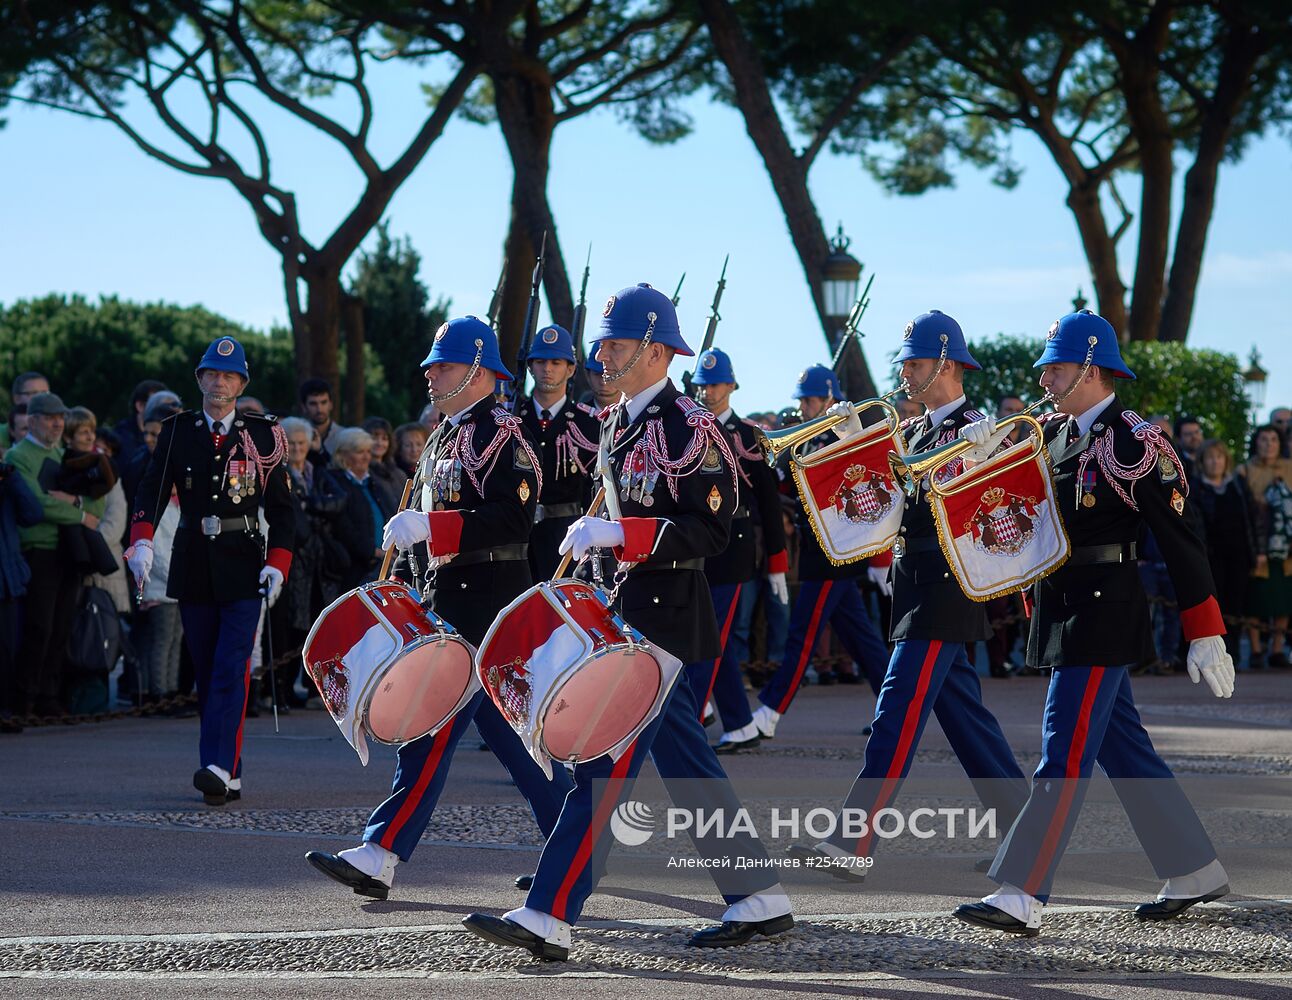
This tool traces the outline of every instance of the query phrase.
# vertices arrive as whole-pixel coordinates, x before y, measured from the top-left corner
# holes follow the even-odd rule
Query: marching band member
[[[260,615],[263,590],[274,603],[291,565],[296,513],[286,462],[287,440],[275,417],[235,413],[235,404],[251,378],[241,343],[224,336],[209,346],[194,372],[204,400],[201,411],[180,411],[167,419],[135,496],[126,560],[140,589],[148,578],[153,561],[153,534],[175,490],[181,510],[173,545],[167,594],[178,601],[185,639],[194,663],[201,721],[200,765],[192,781],[210,806],[241,798],[242,738],[250,681],[250,664]],[[260,510],[268,523],[268,540],[261,537]]]
[[[1043,425],[1054,474],[1056,502],[1073,549],[1063,567],[1034,585],[1027,665],[1053,668],[1043,717],[1042,754],[1026,804],[1002,844],[988,875],[1000,888],[980,902],[961,905],[954,915],[976,926],[1029,936],[1037,935],[1055,873],[1075,823],[1096,761],[1109,777],[1156,872],[1166,882],[1157,900],[1135,907],[1139,920],[1165,920],[1228,893],[1228,878],[1193,807],[1145,731],[1133,701],[1127,667],[1153,655],[1147,600],[1136,570],[1137,540],[1146,526],[1160,544],[1179,598],[1182,625],[1190,644],[1186,665],[1194,683],[1204,678],[1216,697],[1231,697],[1235,680],[1206,552],[1181,461],[1165,436],[1117,399],[1115,380],[1135,378],[1122,359],[1115,331],[1106,320],[1085,310],[1064,316],[1051,327],[1041,359],[1039,384],[1055,398],[1058,413]],[[967,428],[964,436],[985,443],[995,424],[985,421]]]
[[[844,647],[863,672],[877,695],[889,653],[867,610],[857,583],[865,571],[865,562],[835,565],[826,557],[801,502],[795,508],[800,544],[798,561],[800,588],[793,604],[783,661],[758,696],[761,703],[752,716],[761,739],[773,739],[778,721],[791,705],[811,657],[822,625],[828,622]],[[814,365],[801,372],[793,395],[805,422],[822,415],[842,395],[833,372],[824,365]],[[782,456],[777,471],[785,488],[797,493],[797,486],[788,470],[789,454]],[[835,433],[827,431],[808,442],[807,451],[814,451],[836,441]]]
[[[725,549],[737,500],[737,477],[728,441],[712,415],[672,386],[666,371],[675,354],[690,355],[669,297],[647,284],[622,289],[607,302],[596,341],[605,376],[626,398],[604,418],[602,443],[611,467],[601,470],[612,518],[582,517],[571,527],[561,547],[581,560],[592,547],[611,547],[623,566],[618,595],[624,618],[652,642],[685,662],[711,660],[720,653],[719,635],[701,561]],[[465,927],[494,944],[520,948],[549,961],[567,959],[571,930],[594,888],[611,846],[609,817],[626,796],[649,753],[677,806],[735,815],[741,806],[705,736],[689,685],[679,680],[658,715],[616,762],[603,757],[574,766],[574,788],[544,849],[524,906],[499,917],[477,913],[463,920]],[[764,847],[755,835],[733,832],[725,839],[705,835],[695,845],[706,858],[757,862],[752,866],[709,867],[729,906],[720,925],[697,932],[689,942],[698,947],[728,947],[787,931],[793,924],[789,901],[768,867]]]
[[[543,481],[539,456],[521,421],[494,402],[495,379],[512,379],[500,360],[495,334],[489,325],[470,315],[441,325],[424,365],[431,401],[445,414],[421,459],[422,508],[399,511],[384,527],[383,547],[407,550],[424,541],[435,568],[430,607],[477,646],[500,610],[531,585],[526,547]],[[312,850],[305,857],[317,870],[364,896],[386,900],[397,863],[408,860],[429,823],[447,778],[455,749],[471,721],[524,795],[544,836],[551,834],[570,782],[559,768],[550,782],[484,692],[480,690],[439,732],[399,745],[392,794],[371,815],[360,846],[332,854]]]
[[[687,671],[695,699],[702,712],[712,695],[724,730],[715,750],[721,754],[757,746],[759,737],[745,691],[740,663],[748,651],[748,635],[755,602],[744,599],[747,585],[756,592],[759,567],[754,527],[756,518],[762,529],[768,587],[772,598],[788,605],[787,558],[776,474],[763,458],[753,426],[736,415],[729,404],[732,392],[738,388],[729,355],[715,348],[700,354],[692,382],[699,387],[699,401],[714,414],[728,437],[741,481],[740,502],[733,514],[729,544],[722,553],[706,558],[704,567],[720,633],[721,651],[717,659],[688,664]]]
[[[982,702],[980,682],[965,645],[991,636],[984,605],[966,597],[951,571],[940,545],[926,491],[915,496],[906,498],[898,538],[888,559],[871,559],[871,577],[892,595],[891,639],[895,645],[879,695],[862,769],[843,806],[871,816],[892,804],[909,769],[931,711],[936,715],[947,739],[985,806],[997,810],[997,822],[1007,829],[1028,797],[1027,784],[999,724]],[[983,417],[965,400],[963,372],[980,368],[968,351],[960,325],[952,318],[934,309],[917,317],[906,328],[902,346],[893,363],[900,363],[908,397],[923,404],[924,414],[905,423],[907,454],[918,454],[957,439],[965,426]],[[834,837],[811,848],[791,848],[791,853],[866,858],[873,848],[873,829],[858,839],[843,838],[841,823]],[[830,869],[837,878],[860,880],[864,870],[841,866]],[[842,436],[860,432],[859,418],[853,414]],[[959,470],[959,461],[934,475],[947,479]],[[1008,432],[1003,431],[984,451],[989,454]]]
[[[594,470],[600,426],[595,416],[577,404],[569,395],[569,384],[577,365],[572,337],[563,327],[552,325],[537,331],[527,360],[535,385],[533,397],[520,400],[516,412],[540,448],[544,490],[537,503],[535,525],[529,540],[529,562],[534,580],[549,579],[560,561],[558,548],[569,526],[585,511],[592,497],[591,474]]]

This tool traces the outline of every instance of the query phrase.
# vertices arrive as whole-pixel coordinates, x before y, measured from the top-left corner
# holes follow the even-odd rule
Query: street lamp
[[[1266,393],[1268,372],[1259,365],[1259,353],[1253,345],[1250,356],[1249,366],[1242,374],[1244,385],[1244,390],[1247,400],[1252,423],[1256,423],[1259,418],[1259,414],[1263,407]]]
[[[1081,288],[1079,285],[1076,294],[1072,300],[1073,312],[1079,312],[1086,308],[1088,303],[1082,292]]]
[[[836,336],[846,322],[856,298],[863,265],[847,252],[851,240],[844,235],[841,223],[829,244],[831,252],[822,266],[822,288],[826,315]]]

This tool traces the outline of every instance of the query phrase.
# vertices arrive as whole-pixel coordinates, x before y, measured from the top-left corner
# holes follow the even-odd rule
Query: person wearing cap
[[[822,626],[828,623],[852,660],[860,667],[876,695],[888,661],[888,650],[867,609],[858,584],[866,571],[864,562],[835,565],[826,557],[801,502],[794,504],[795,521],[800,542],[798,562],[799,591],[792,606],[784,655],[779,665],[758,695],[760,703],[753,713],[753,724],[762,740],[774,739],[777,724],[793,702],[812,656]],[[793,395],[804,423],[821,416],[844,395],[833,371],[824,365],[812,365],[800,374]],[[790,454],[783,454],[775,467],[783,490],[797,497],[797,486],[790,470]],[[860,679],[855,673],[823,671],[820,683],[855,683]],[[810,453],[837,441],[836,432],[826,431],[807,442],[804,449]]]
[[[29,371],[20,374],[12,381],[10,397],[12,407],[26,406],[35,394],[50,393],[50,384],[45,376],[37,372]],[[0,455],[13,445],[24,438],[25,434],[15,432],[15,428],[10,424],[0,423]]]
[[[615,404],[619,400],[620,391],[613,382],[607,382],[604,377],[604,366],[596,355],[596,344],[587,354],[584,364],[591,390],[591,402],[588,410],[594,414]]]
[[[695,699],[702,712],[712,696],[724,730],[714,751],[726,754],[757,746],[759,740],[744,686],[740,663],[748,658],[748,638],[756,597],[761,588],[759,557],[754,525],[761,527],[766,590],[770,599],[784,606],[788,604],[787,559],[777,477],[762,455],[755,427],[735,413],[730,404],[731,395],[738,387],[730,357],[715,347],[699,355],[693,377],[700,403],[715,414],[730,443],[740,480],[740,504],[733,513],[729,543],[722,553],[706,558],[704,568],[719,627],[721,652],[717,658],[688,664],[687,671]]]
[[[1064,316],[1051,326],[1041,359],[1039,385],[1051,396],[1058,411],[1042,425],[1054,478],[1054,499],[1071,544],[1071,555],[1061,568],[1034,585],[1026,663],[1052,670],[1044,709],[1041,757],[1026,804],[1008,832],[987,875],[1000,888],[980,902],[960,905],[954,915],[975,926],[1029,936],[1037,935],[1056,870],[1074,826],[1096,761],[1110,780],[1163,887],[1158,899],[1137,906],[1133,915],[1142,920],[1170,919],[1196,905],[1228,894],[1228,878],[1193,807],[1142,725],[1132,696],[1128,667],[1154,654],[1148,604],[1137,571],[1137,540],[1148,527],[1159,543],[1179,597],[1182,626],[1190,643],[1186,665],[1194,684],[1203,679],[1218,698],[1233,696],[1234,672],[1196,510],[1190,505],[1183,465],[1167,437],[1118,399],[1116,381],[1135,377],[1122,359],[1115,331],[1105,319],[1085,310]],[[991,420],[966,427],[964,437],[986,446],[997,433]]]
[[[906,496],[898,538],[891,551],[871,560],[870,576],[892,599],[890,638],[894,645],[879,695],[861,770],[842,807],[872,816],[894,804],[901,783],[908,773],[931,712],[935,714],[952,749],[986,809],[994,809],[1000,828],[1007,829],[1029,796],[1027,783],[996,717],[983,705],[978,673],[967,656],[966,645],[991,636],[985,606],[966,597],[952,573],[938,540],[925,480],[915,496]],[[956,440],[965,426],[984,417],[966,401],[964,372],[979,370],[956,320],[933,309],[909,322],[896,358],[908,397],[922,404],[922,414],[905,422],[902,431],[907,454],[916,455]],[[832,837],[813,846],[792,848],[792,855],[840,858],[829,865],[831,874],[850,881],[864,878],[863,864],[848,859],[870,858],[877,841],[871,827],[859,837],[845,837],[842,822]],[[961,462],[936,472],[941,481],[960,472]],[[845,437],[861,430],[855,413],[842,431]]]
[[[140,590],[145,588],[154,560],[154,534],[175,492],[181,510],[168,568],[167,596],[177,600],[185,638],[194,666],[200,713],[199,766],[192,781],[208,805],[218,806],[242,797],[242,744],[252,656],[263,598],[275,602],[290,567],[296,526],[285,436],[273,416],[237,415],[234,405],[251,380],[243,346],[230,336],[213,341],[194,370],[203,401],[200,410],[183,410],[163,419],[160,433],[134,497],[126,561]],[[260,512],[268,525],[267,538],[261,535]],[[145,416],[161,417],[161,407],[146,410]]]
[[[714,659],[720,652],[718,629],[702,562],[726,549],[739,484],[730,445],[714,416],[676,389],[666,373],[675,355],[694,355],[683,339],[671,298],[646,283],[621,289],[606,303],[594,341],[607,378],[625,397],[604,419],[601,446],[608,454],[606,517],[582,517],[573,524],[560,548],[581,561],[592,549],[611,548],[625,574],[617,589],[616,610],[649,641],[686,663]],[[547,960],[567,959],[572,928],[596,885],[611,847],[610,815],[628,796],[648,754],[679,808],[736,816],[742,807],[704,733],[689,684],[679,678],[659,712],[617,761],[602,757],[573,766],[574,787],[545,846],[524,905],[499,917],[475,912],[462,921],[468,929],[493,944],[522,949]],[[696,947],[728,947],[787,931],[793,924],[789,901],[769,865],[765,848],[754,834],[732,830],[724,839],[711,830],[694,840],[728,905],[720,925],[696,932],[689,941]]]
[[[9,449],[4,458],[23,478],[43,510],[40,522],[19,529],[20,546],[31,572],[24,601],[22,636],[17,656],[19,667],[17,706],[19,715],[61,716],[66,714],[62,692],[64,649],[76,608],[82,577],[63,544],[61,526],[83,524],[92,529],[98,528],[98,518],[91,510],[83,508],[81,499],[54,488],[64,458],[63,437],[67,409],[58,395],[45,391],[31,396],[27,401],[28,434]]]
[[[500,611],[532,585],[526,549],[544,479],[537,446],[520,420],[495,401],[495,380],[513,378],[501,361],[493,328],[471,315],[442,324],[423,363],[431,400],[444,416],[423,453],[420,471],[422,489],[413,506],[396,514],[384,526],[382,547],[407,551],[424,542],[432,563],[421,591],[430,595],[430,608],[477,647]],[[387,899],[398,862],[409,860],[431,819],[446,782],[456,748],[472,722],[527,801],[544,837],[552,832],[570,783],[564,769],[556,768],[550,781],[482,689],[441,730],[398,746],[392,792],[371,814],[359,846],[334,853],[308,851],[305,859],[320,872],[365,897]]]
[[[549,579],[559,563],[558,547],[571,523],[585,511],[591,499],[600,424],[594,415],[579,406],[570,395],[570,382],[577,364],[571,334],[562,327],[553,324],[536,331],[528,358],[528,366],[534,381],[533,396],[519,400],[515,411],[540,447],[544,487],[535,512],[536,522],[529,541],[529,562],[534,580]]]

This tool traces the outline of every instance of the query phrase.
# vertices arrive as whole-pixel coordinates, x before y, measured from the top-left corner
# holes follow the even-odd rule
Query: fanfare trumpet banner
[[[928,477],[928,494],[942,550],[965,595],[978,602],[1020,591],[1059,568],[1070,554],[1070,544],[1056,505],[1048,454],[1043,442],[1039,424],[1029,416],[1015,419],[1031,426],[1034,434],[967,471],[940,483],[936,474]]]
[[[790,464],[809,523],[827,558],[835,565],[851,563],[887,550],[898,536],[903,510],[902,492],[891,467],[890,455],[903,456],[906,452],[896,411],[887,403],[877,399],[868,403],[885,409],[885,420],[854,435],[807,455],[793,454]]]
[[[617,587],[609,594],[580,580],[562,577],[571,560],[567,553],[550,582],[538,583],[503,610],[490,628],[476,656],[476,672],[488,695],[549,779],[552,775],[551,762],[574,763],[607,755],[616,761],[659,713],[682,669],[682,661],[651,643],[612,610]],[[606,493],[603,488],[595,497],[588,516],[597,512]]]

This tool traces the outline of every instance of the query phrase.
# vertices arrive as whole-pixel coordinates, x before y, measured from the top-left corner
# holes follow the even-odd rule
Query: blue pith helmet
[[[736,380],[730,357],[722,349],[712,348],[701,353],[697,360],[697,364],[692,379],[694,385],[734,384]]]
[[[478,362],[480,367],[493,371],[500,379],[509,380],[513,377],[501,361],[496,334],[489,325],[476,317],[469,315],[443,323],[436,333],[430,352],[421,364],[423,368],[435,363],[457,363],[469,365]]]
[[[842,392],[835,373],[826,365],[818,364],[805,369],[799,377],[791,398],[798,400],[808,397],[830,398],[842,400]]]
[[[240,375],[248,381],[250,377],[243,347],[238,341],[230,337],[221,337],[211,343],[194,372],[199,373],[204,370],[210,370],[231,372]]]
[[[604,306],[600,328],[590,339],[595,343],[608,339],[642,340],[650,331],[651,341],[672,348],[682,356],[694,356],[693,352],[682,338],[674,305],[669,296],[646,283],[641,283],[620,290],[609,298]]]
[[[588,371],[596,373],[600,375],[604,373],[604,365],[597,357],[597,347],[594,343],[592,347],[585,357],[584,366]]]
[[[553,324],[539,329],[533,339],[526,361],[549,359],[577,362],[571,334],[561,326]]]
[[[1035,362],[1034,368],[1056,363],[1072,363],[1083,365],[1089,355],[1091,365],[1114,372],[1115,376],[1134,380],[1136,376],[1126,365],[1121,355],[1116,332],[1108,321],[1089,310],[1083,310],[1063,316],[1050,326],[1042,356]]]
[[[938,310],[930,310],[912,320],[905,328],[902,345],[893,363],[899,364],[907,360],[927,358],[937,360],[942,356],[945,336],[945,356],[947,360],[959,362],[976,371],[981,367],[969,353],[961,327],[953,318]]]

